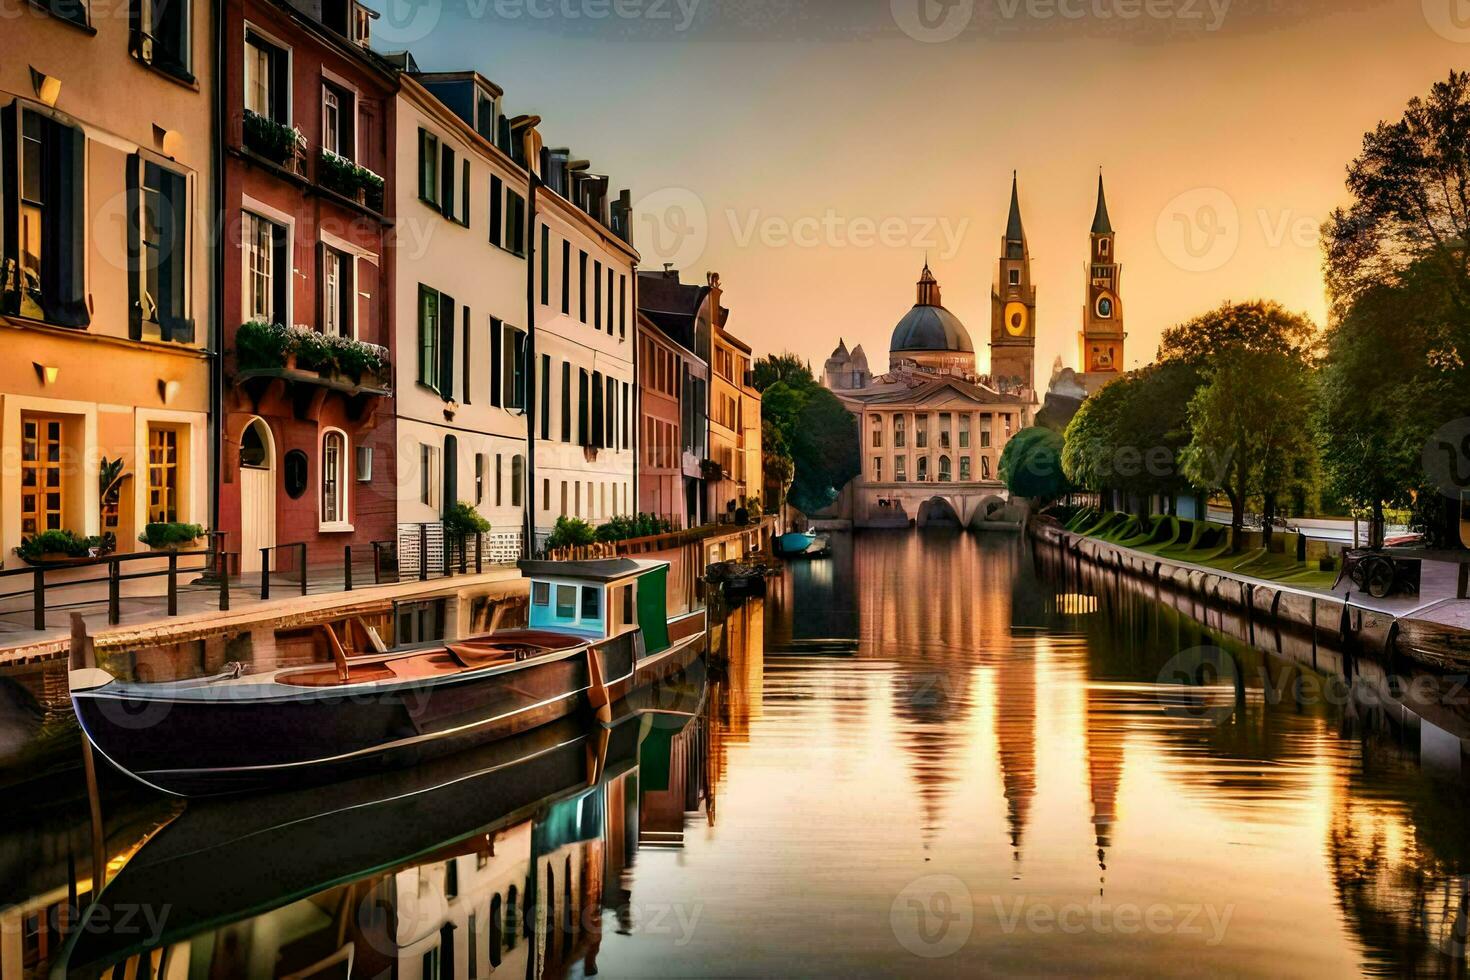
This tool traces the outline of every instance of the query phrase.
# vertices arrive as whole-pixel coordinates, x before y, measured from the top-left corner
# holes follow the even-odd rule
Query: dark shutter
[[[502,233],[503,229],[503,185],[500,177],[492,175],[490,183],[489,224],[489,240],[492,245],[500,246],[503,241]]]
[[[315,309],[317,329],[324,332],[327,313],[326,302],[327,265],[331,250],[324,243],[318,242],[316,246],[316,284]]]
[[[461,353],[462,371],[462,403],[467,405],[471,403],[472,391],[471,379],[472,375],[471,350],[471,310],[467,305],[463,310],[462,321],[463,319],[462,336],[463,348]]]
[[[577,444],[584,446],[591,445],[589,426],[589,377],[586,369],[579,369],[579,391]]]
[[[458,220],[468,228],[470,220],[470,197],[471,193],[470,184],[470,162],[468,158],[462,162],[461,199],[461,208]]]
[[[184,176],[150,164],[149,176],[158,181],[162,213],[159,255],[159,307],[158,316],[162,340],[191,343],[194,339],[194,323],[186,315],[185,295],[187,274],[188,218],[187,180]]]
[[[594,299],[593,313],[594,319],[594,328],[600,331],[602,327],[602,266],[601,261],[594,262],[593,277]]]
[[[357,293],[356,286],[356,262],[354,257],[344,253],[340,258],[339,277],[339,297],[340,309],[338,315],[341,329],[345,331],[353,329]],[[366,328],[370,324],[358,324],[359,327]],[[360,335],[366,330],[357,330]]]
[[[592,382],[591,437],[588,444],[600,448],[605,445],[604,430],[604,420],[605,408],[603,394],[603,381],[601,373],[593,371]]]
[[[493,317],[490,321],[491,341],[491,404],[500,407],[504,405],[502,390],[502,340],[503,326],[501,321]]]
[[[441,143],[440,147],[441,161],[439,177],[440,181],[440,191],[439,202],[441,213],[452,219],[454,215],[454,205],[455,154],[449,146]]]
[[[632,400],[629,382],[622,382],[622,414],[623,428],[621,444],[622,448],[626,450],[630,445],[629,439],[631,428],[631,404]]]
[[[276,46],[267,44],[271,74],[271,111],[273,120],[284,125],[290,118],[288,95],[290,87],[288,73],[288,57],[286,52]]]
[[[143,299],[140,281],[142,277],[142,259],[141,228],[144,217],[141,210],[141,197],[140,182],[144,165],[139,155],[135,154],[127,157],[126,170],[126,219],[129,298],[128,313],[129,335],[134,341],[142,338],[142,313]],[[133,10],[137,10],[138,4],[134,3]]]
[[[419,188],[419,195],[421,199],[432,200],[433,189],[428,178],[428,165],[430,149],[429,134],[420,128],[419,133],[418,160]]]
[[[607,388],[606,405],[606,438],[605,445],[616,450],[617,445],[616,436],[616,426],[617,410],[616,406],[617,384],[615,379],[608,377],[606,381]]]
[[[82,131],[50,119],[44,119],[42,127],[45,169],[42,175],[42,191],[48,220],[43,232],[41,280],[43,314],[48,322],[69,327],[86,327],[90,321],[85,292],[85,220],[84,207],[86,138]]]
[[[288,318],[288,294],[293,276],[292,266],[289,254],[286,227],[270,222],[272,241],[272,322],[289,326],[286,322]]]
[[[3,206],[3,229],[0,233],[0,250],[4,263],[0,268],[0,313],[18,313],[20,284],[18,271],[19,197],[19,128],[20,122],[18,106],[13,102],[0,109],[0,165],[0,179],[4,180],[0,188],[0,202]]]
[[[571,367],[570,362],[563,362],[562,368],[561,391],[561,441],[568,443],[572,442],[571,381]]]
[[[571,270],[570,261],[570,242],[564,239],[562,245],[562,258],[561,269],[562,273],[561,290],[561,310],[564,315],[570,315],[570,274]]]
[[[527,372],[531,366],[527,363],[526,350],[526,340],[527,336],[524,331],[516,330],[513,334],[513,370],[514,388],[513,395],[515,407],[523,411],[526,407]]]
[[[443,462],[442,513],[447,516],[452,510],[457,500],[457,436],[450,434],[445,436],[443,449],[444,457]],[[444,547],[449,548],[450,542],[446,541]]]
[[[550,439],[550,425],[549,421],[550,401],[551,358],[543,353],[540,357],[541,371],[541,386],[539,391],[540,401],[540,435],[542,439]]]
[[[454,399],[454,367],[455,363],[454,350],[454,337],[456,321],[454,299],[441,293],[439,304],[440,377],[439,382],[439,391],[442,398],[446,402]]]
[[[541,276],[540,291],[540,304],[549,306],[550,302],[549,284],[550,268],[549,245],[549,227],[542,224],[540,240],[540,272]]]

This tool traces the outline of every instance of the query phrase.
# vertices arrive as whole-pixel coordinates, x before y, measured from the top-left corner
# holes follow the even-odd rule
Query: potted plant
[[[699,463],[701,478],[708,482],[716,482],[724,479],[724,472],[720,463],[712,459],[703,459]]]
[[[260,320],[251,320],[241,325],[236,332],[235,349],[240,368],[244,369],[294,367],[294,356],[290,351],[289,337],[285,326]]]
[[[298,150],[305,147],[306,139],[299,129],[290,127],[247,109],[244,113],[244,143],[249,150],[280,166],[286,166],[293,161]]]
[[[468,503],[462,501],[456,503],[443,518],[445,533],[453,539],[467,538],[487,533],[491,530],[491,524]]]
[[[156,522],[147,524],[137,540],[148,545],[153,551],[167,551],[192,550],[192,545],[205,535],[205,530],[201,525],[177,522]]]
[[[103,553],[111,536],[79,536],[68,530],[53,530],[38,533],[28,538],[22,538],[21,544],[13,550],[21,559],[29,564],[39,566],[72,564],[84,561]]]

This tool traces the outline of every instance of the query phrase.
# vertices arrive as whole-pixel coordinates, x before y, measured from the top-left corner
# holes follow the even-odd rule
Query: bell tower
[[[1114,231],[1108,214],[1102,177],[1099,173],[1097,204],[1090,234],[1089,262],[1086,271],[1086,305],[1083,311],[1079,365],[1088,391],[1095,391],[1124,370],[1124,346],[1126,338],[1120,292],[1121,265],[1116,261]]]
[[[1001,389],[1035,391],[1034,375],[1036,290],[1032,283],[1030,257],[1020,213],[1017,178],[1014,172],[1007,228],[1002,240],[996,280],[992,290],[991,376],[994,384]]]

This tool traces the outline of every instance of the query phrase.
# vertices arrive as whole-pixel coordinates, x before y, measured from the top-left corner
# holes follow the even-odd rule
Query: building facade
[[[608,177],[591,173],[587,161],[573,158],[568,148],[542,149],[527,156],[539,162],[530,289],[535,309],[532,371],[536,394],[532,489],[536,538],[543,541],[561,516],[576,517],[596,525],[637,511],[634,483],[636,429],[635,380],[637,254],[630,244],[630,192],[610,198]]]
[[[1032,281],[1030,256],[1019,205],[1018,182],[1014,175],[1006,230],[1002,238],[996,278],[992,290],[991,363],[990,374],[996,389],[1014,393],[1035,402],[1036,288]]]
[[[676,529],[688,526],[683,480],[683,422],[680,399],[686,352],[666,335],[641,311],[638,316],[638,406],[639,410],[638,511],[669,521]]]
[[[710,521],[710,502],[706,487],[707,463],[709,457],[710,352],[714,318],[719,310],[720,290],[707,277],[704,285],[684,284],[674,269],[639,273],[638,300],[640,323],[646,323],[671,348],[679,360],[677,390],[679,419],[678,490],[683,498],[675,513],[682,515],[684,526],[698,526]],[[643,497],[644,468],[640,468],[640,501]]]
[[[273,567],[284,567],[275,547],[305,543],[308,563],[341,563],[345,546],[369,555],[371,542],[393,536],[396,506],[391,357],[394,277],[387,239],[394,204],[393,119],[396,72],[368,48],[370,15],[357,3],[295,5],[271,0],[230,0],[223,7],[225,169],[223,195],[224,428],[219,526],[242,571],[254,570],[271,553]]]
[[[1116,238],[1107,209],[1103,181],[1099,174],[1097,204],[1089,236],[1089,261],[1086,267],[1086,297],[1079,340],[1079,382],[1090,392],[1094,392],[1124,371],[1126,335],[1121,294],[1121,266],[1116,257]]]
[[[470,505],[491,524],[485,557],[510,562],[521,556],[527,491],[526,364],[526,170],[513,156],[508,131],[502,136],[501,89],[474,72],[447,74],[404,74],[397,99],[396,172],[415,177],[397,181],[397,277],[395,349],[413,353],[396,361],[396,451],[405,475],[398,481],[399,546],[416,549],[418,524],[436,525],[459,501]]]
[[[716,297],[713,308],[719,312],[713,323],[710,366],[709,439],[710,457],[718,466],[722,478],[709,482],[710,510],[716,520],[728,518],[763,492],[761,425],[761,395],[754,387],[752,350],[748,345],[726,329],[729,311],[718,305],[719,278],[711,273],[711,292]]]
[[[1014,387],[1004,390],[976,371],[973,345],[962,321],[942,305],[940,286],[926,265],[917,284],[916,305],[895,325],[890,342],[890,372],[876,377],[868,372],[866,356],[859,346],[850,353],[842,342],[825,364],[823,382],[853,414],[859,428],[862,471],[848,488],[851,516],[856,526],[885,527],[943,523],[965,525],[986,520],[991,506],[1003,500],[1005,491],[998,472],[999,459],[1010,436],[1031,423],[1031,393]]]
[[[87,2],[31,3],[5,22],[6,58],[0,59],[0,438],[5,460],[0,485],[0,560],[9,565],[21,540],[50,530],[109,538],[121,552],[140,549],[137,536],[149,522],[212,523],[209,417],[212,333],[212,137],[214,9],[211,5],[138,0],[128,18]]]

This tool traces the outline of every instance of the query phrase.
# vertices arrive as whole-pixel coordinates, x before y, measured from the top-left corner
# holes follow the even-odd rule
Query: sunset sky
[[[1023,213],[1039,292],[1037,378],[1043,388],[1055,356],[1075,367],[1087,242],[1099,166],[1103,168],[1118,245],[1131,368],[1152,360],[1161,329],[1225,301],[1266,296],[1323,322],[1325,307],[1317,227],[1344,198],[1343,171],[1369,129],[1470,59],[1470,8],[1461,0],[569,0],[372,0],[386,15],[373,28],[379,50],[410,48],[424,70],[476,69],[506,88],[505,110],[541,114],[547,145],[569,145],[641,203],[635,235],[647,269],[673,258],[690,282],[720,272],[735,332],[761,352],[791,350],[820,364],[840,338],[863,345],[881,371],[891,329],[914,301],[914,284],[927,252],[949,308],[965,322],[986,365],[989,301],[1013,168],[1020,173]]]

